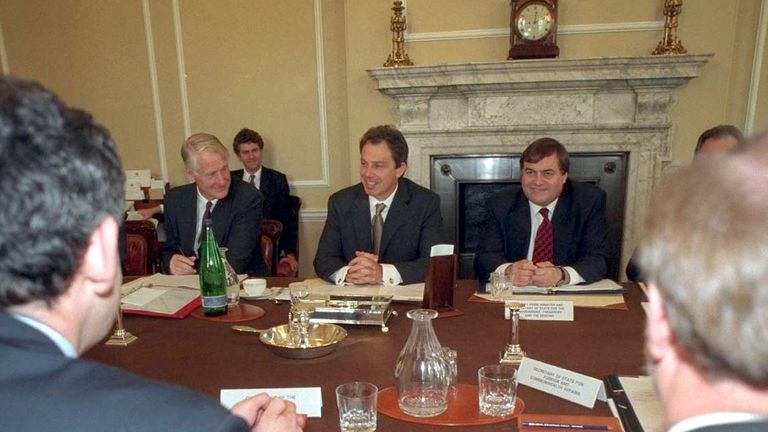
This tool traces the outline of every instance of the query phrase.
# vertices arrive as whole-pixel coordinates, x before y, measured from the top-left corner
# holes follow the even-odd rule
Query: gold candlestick
[[[519,341],[519,312],[525,305],[516,302],[506,303],[505,307],[509,309],[511,315],[510,340],[505,350],[501,354],[499,364],[508,364],[516,366],[519,366],[522,360],[525,356],[525,353],[521,347]]]
[[[405,50],[404,42],[404,32],[406,28],[406,18],[403,14],[404,7],[402,5],[402,1],[393,1],[394,6],[392,8],[394,13],[391,19],[391,23],[390,28],[393,34],[392,39],[393,48],[386,61],[383,66],[388,67],[407,66],[413,64]]]
[[[123,321],[122,312],[118,307],[117,316],[115,328],[112,334],[109,339],[105,343],[106,345],[125,346],[138,339],[137,337],[133,335],[129,332],[125,330]]]
[[[680,41],[677,36],[678,20],[682,7],[682,0],[665,0],[664,9],[665,21],[663,38],[653,52],[652,55],[660,55],[683,54],[687,52]]]

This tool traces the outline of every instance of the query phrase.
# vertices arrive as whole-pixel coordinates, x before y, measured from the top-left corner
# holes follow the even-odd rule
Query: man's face
[[[196,154],[198,167],[196,171],[187,170],[187,175],[195,182],[201,194],[208,200],[226,198],[231,183],[230,174],[227,161],[224,155],[217,152],[207,151],[201,151]]]
[[[700,150],[699,154],[704,154],[719,153],[726,152],[732,149],[738,143],[737,139],[731,136],[724,136],[722,137],[716,137],[710,138],[704,141]]]
[[[400,167],[396,168],[394,159],[388,145],[384,142],[374,144],[370,142],[366,142],[361,150],[360,169],[360,177],[365,191],[367,195],[372,196],[381,201],[385,200],[396,188],[398,183],[398,178],[402,176],[406,170],[406,164],[402,163]]]
[[[557,155],[554,153],[535,163],[524,162],[522,176],[521,180],[524,193],[528,200],[539,206],[546,206],[560,196],[564,185],[567,179],[567,173],[561,173],[558,160]]]
[[[237,155],[247,172],[254,173],[262,166],[262,150],[256,143],[250,142],[240,144]]]

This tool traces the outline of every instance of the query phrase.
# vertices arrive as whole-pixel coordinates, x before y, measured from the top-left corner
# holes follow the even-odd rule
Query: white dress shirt
[[[60,333],[51,327],[43,323],[28,317],[10,312],[10,316],[34,328],[42,333],[52,341],[61,351],[66,357],[73,358],[77,358],[78,356],[77,352],[73,344]]]
[[[258,167],[260,168],[254,173],[253,172],[254,178],[253,185],[258,189],[260,189],[260,183],[262,171],[262,167]],[[243,172],[243,181],[248,182],[246,183],[251,183],[250,179],[251,173],[244,169]]]
[[[196,220],[195,243],[194,241],[195,249],[195,253],[197,253],[200,243],[202,240],[200,237],[202,225],[202,221],[208,199],[201,194],[199,189],[197,189],[197,207]],[[212,213],[219,199],[214,199],[209,201],[212,201],[211,212]]]

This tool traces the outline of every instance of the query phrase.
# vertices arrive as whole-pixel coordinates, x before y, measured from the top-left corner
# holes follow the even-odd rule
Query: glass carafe
[[[227,288],[227,301],[229,306],[236,306],[239,302],[239,297],[240,285],[238,280],[238,276],[236,272],[228,261],[227,257],[228,247],[219,247],[219,252],[224,266]]]
[[[395,375],[397,383],[399,408],[406,414],[416,417],[432,417],[440,414],[447,410],[450,369],[444,357],[442,348],[433,330],[432,319],[437,317],[437,311],[426,309],[416,309],[408,312],[407,316],[413,320],[413,326],[409,337],[398,358],[395,369]]]

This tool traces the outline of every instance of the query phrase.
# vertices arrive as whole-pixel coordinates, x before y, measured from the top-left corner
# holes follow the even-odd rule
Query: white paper
[[[513,294],[542,294],[593,293],[597,294],[605,292],[611,293],[622,289],[622,286],[610,279],[604,279],[590,284],[574,285],[565,285],[553,287],[523,286],[517,286],[513,287]],[[486,285],[486,291],[491,292],[490,281]]]
[[[222,389],[220,392],[220,401],[222,405],[229,409],[237,403],[249,397],[262,393],[266,393],[273,397],[278,397],[293,402],[297,407],[296,411],[300,414],[304,414],[310,417],[320,418],[322,407],[322,395],[320,387],[305,387],[301,388],[277,388],[255,389]]]
[[[143,306],[150,302],[156,298],[164,294],[167,291],[160,289],[144,288],[142,287],[135,291],[122,298],[121,301],[124,304],[138,306]]]
[[[524,320],[557,321],[574,321],[574,303],[571,301],[521,301],[515,303],[520,303],[525,306],[519,312],[520,319]],[[510,320],[510,311],[508,307],[504,307],[505,319]],[[506,304],[511,302],[504,302]]]
[[[663,432],[665,429],[663,423],[663,410],[658,398],[652,378],[648,376],[619,376],[619,380],[636,415],[642,427],[645,432]]]
[[[450,244],[440,244],[432,246],[430,253],[431,257],[451,255],[454,253],[454,245]]]
[[[149,187],[151,183],[151,172],[147,168],[142,170],[125,170],[126,180],[128,182],[137,182],[143,187]]]
[[[518,383],[547,393],[592,409],[596,399],[606,400],[605,393],[602,380],[591,377],[526,357],[522,361],[518,370]]]

